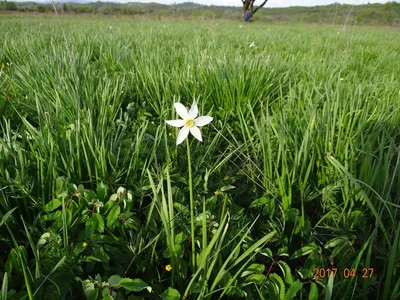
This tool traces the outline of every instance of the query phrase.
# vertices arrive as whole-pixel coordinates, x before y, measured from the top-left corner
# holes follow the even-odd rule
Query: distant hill
[[[256,21],[298,23],[339,24],[343,24],[348,17],[347,24],[357,24],[380,25],[400,26],[400,3],[392,2],[382,4],[371,4],[352,6],[338,3],[324,6],[306,7],[271,8],[265,7],[258,11],[253,18]],[[170,5],[155,3],[143,3],[133,2],[129,3],[93,2],[86,0],[61,0],[56,3],[57,10],[61,14],[67,13],[82,14],[118,15],[137,16],[146,16],[152,18],[178,18],[223,19],[234,19],[238,20],[242,18],[242,11],[240,7],[215,6],[210,6],[198,4],[191,2]],[[16,10],[22,12],[28,12],[53,13],[52,4],[48,2],[4,2],[0,9],[5,10]],[[7,3],[7,7],[3,4]]]

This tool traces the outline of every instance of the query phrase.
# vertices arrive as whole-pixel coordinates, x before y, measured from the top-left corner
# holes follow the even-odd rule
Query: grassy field
[[[0,24],[0,299],[222,299],[398,299],[400,295],[400,175],[400,35],[397,29],[268,24],[219,21],[152,21],[111,18],[61,17],[61,25],[54,16],[1,16]],[[213,116],[212,123],[201,128],[203,143],[189,136],[189,143],[176,146],[178,131],[164,122],[177,119],[174,102],[190,107],[195,98],[201,114]]]

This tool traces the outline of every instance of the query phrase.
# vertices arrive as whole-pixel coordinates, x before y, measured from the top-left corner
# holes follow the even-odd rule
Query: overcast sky
[[[337,0],[339,1],[331,0],[269,0],[265,7],[277,7],[300,6],[308,6],[325,5],[330,4],[336,2],[348,4],[365,4],[369,2],[372,3],[385,3],[390,1],[382,0]],[[242,2],[239,0],[176,0],[142,0],[138,1],[128,0],[118,0],[120,1],[112,0],[107,0],[114,2],[140,2],[144,3],[149,2],[155,2],[159,3],[168,4],[187,2],[192,2],[209,5],[214,4],[214,5],[237,6],[241,6]],[[256,0],[255,3],[256,7],[258,2],[262,4],[263,0]],[[97,1],[93,0],[91,1]]]

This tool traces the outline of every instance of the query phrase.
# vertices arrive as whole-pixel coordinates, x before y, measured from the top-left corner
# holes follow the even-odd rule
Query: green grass
[[[368,28],[298,25],[212,21],[136,21],[132,19],[61,17],[61,25],[53,16],[4,16],[0,21],[0,203],[1,299],[44,298],[101,299],[100,294],[109,288],[109,297],[124,299],[132,295],[150,298],[187,296],[191,299],[238,297],[247,293],[247,298],[349,299],[397,299],[400,292],[399,270],[400,142],[400,39],[398,30]],[[178,101],[189,107],[195,97],[198,101],[201,114],[214,116],[213,123],[202,128],[204,143],[190,139],[194,211],[194,221],[189,212],[188,165],[185,146],[175,146],[177,131],[163,121],[176,118],[173,103]],[[337,277],[313,279],[314,268],[338,269]],[[192,266],[191,221],[195,222],[196,266]],[[355,268],[356,277],[345,279],[344,268]],[[364,268],[375,268],[372,278],[362,278]],[[170,273],[164,269],[169,263],[173,267]]]

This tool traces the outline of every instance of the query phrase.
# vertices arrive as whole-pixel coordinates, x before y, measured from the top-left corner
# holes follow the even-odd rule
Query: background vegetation
[[[336,26],[286,25],[224,21],[162,21],[62,16],[60,25],[53,15],[39,16],[3,16],[0,20],[0,259],[1,299],[97,299],[177,299],[181,297],[193,299],[241,298],[254,299],[398,299],[400,292],[399,220],[400,184],[399,168],[400,156],[400,80],[400,41],[397,29],[378,29]],[[191,139],[196,231],[196,241],[191,241],[186,146],[175,147],[176,130],[163,121],[176,118],[172,103],[179,101],[189,107],[195,97],[201,113],[214,116],[213,124],[202,128],[204,143]],[[317,276],[315,269],[337,269],[337,276]],[[191,264],[191,243],[195,243],[197,266]]]
[[[352,6],[337,3],[325,6],[305,7],[273,8],[268,8],[268,4],[255,15],[254,19],[259,21],[293,23],[343,24],[346,20],[349,24],[387,25],[396,26],[400,25],[400,3],[396,2],[389,2],[385,4],[372,4]],[[92,3],[60,3],[56,4],[57,10],[61,13],[114,15],[123,16],[123,15],[140,17],[161,18],[208,19],[241,19],[242,7],[208,6],[191,3],[185,3],[173,5],[166,5],[154,3],[145,4],[143,3],[130,3],[124,4],[101,2],[94,2]],[[54,12],[53,4],[44,4],[32,2],[2,2],[1,10],[11,10],[23,12],[35,12],[46,13]]]

